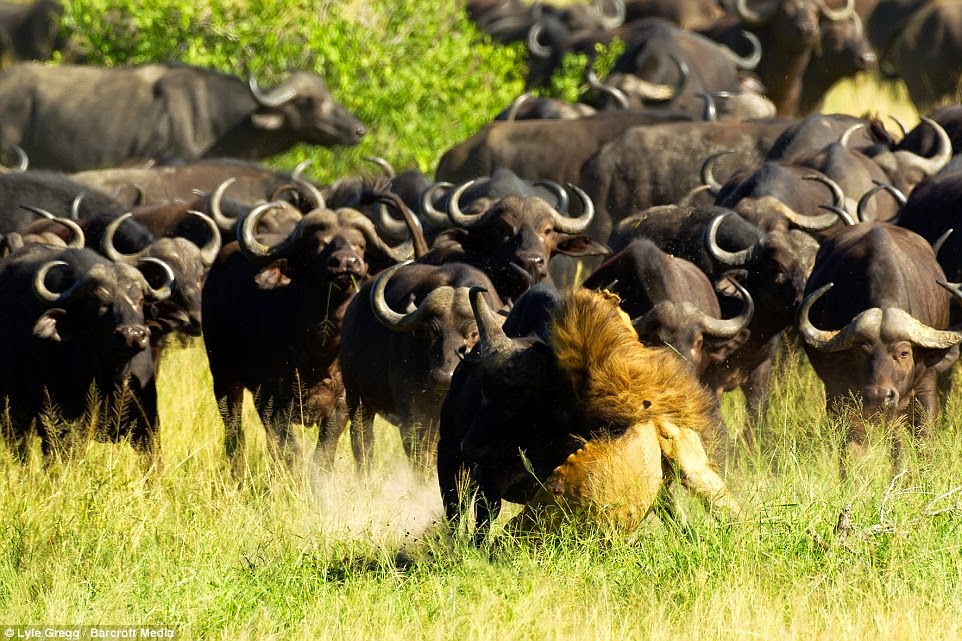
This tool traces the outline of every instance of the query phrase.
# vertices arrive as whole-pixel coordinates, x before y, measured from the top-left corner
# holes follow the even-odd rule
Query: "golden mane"
[[[617,297],[585,289],[577,289],[565,293],[561,304],[554,314],[550,331],[553,348],[560,370],[569,378],[575,393],[586,409],[589,420],[597,421],[617,432],[639,422],[662,418],[704,434],[713,430],[712,404],[710,395],[672,351],[667,348],[646,348],[638,340],[637,335],[618,306]]]

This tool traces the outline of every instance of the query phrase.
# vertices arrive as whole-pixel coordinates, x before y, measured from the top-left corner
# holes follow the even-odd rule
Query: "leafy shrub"
[[[63,28],[73,33],[88,55],[88,63],[109,66],[165,61],[179,61],[241,75],[249,68],[264,86],[281,79],[288,68],[312,70],[323,76],[336,99],[360,117],[370,131],[358,147],[331,149],[301,146],[268,162],[276,167],[290,167],[308,156],[315,160],[312,171],[318,179],[326,181],[361,170],[362,156],[381,155],[399,170],[415,166],[431,174],[442,153],[480,128],[523,90],[524,53],[521,45],[499,46],[475,29],[459,6],[449,0],[379,0],[346,2],[294,0],[173,0],[161,3],[145,3],[138,0],[67,0]]]

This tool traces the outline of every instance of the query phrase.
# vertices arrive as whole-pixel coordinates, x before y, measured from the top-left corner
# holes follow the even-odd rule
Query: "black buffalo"
[[[39,434],[44,454],[49,458],[60,444],[75,442],[69,423],[83,420],[96,427],[98,437],[114,440],[127,437],[140,453],[156,455],[159,451],[157,397],[149,340],[150,332],[144,317],[144,305],[168,298],[173,277],[168,266],[155,259],[144,260],[143,269],[159,269],[163,273],[162,282],[154,289],[137,268],[112,262],[87,249],[59,249],[30,244],[0,261],[0,291],[7,303],[0,314],[0,331],[5,356],[0,367],[0,395],[6,402],[5,414],[11,443],[22,461],[27,455],[27,437],[32,429]]]
[[[481,271],[460,262],[439,266],[412,264],[386,270],[372,283],[365,284],[346,310],[341,340],[340,361],[349,415],[352,419],[351,435],[357,464],[364,470],[370,463],[374,441],[373,422],[375,413],[383,415],[399,426],[405,451],[420,471],[433,468],[437,444],[440,409],[454,369],[477,340],[477,329],[468,296],[469,289],[474,286],[485,287],[489,303],[496,309],[502,305],[488,277]]]
[[[0,146],[18,145],[26,151],[34,167],[72,171],[115,166],[128,159],[172,156],[186,160],[221,156],[257,159],[283,152],[299,142],[321,145],[356,144],[366,131],[359,121],[332,98],[322,79],[310,72],[296,72],[279,85],[265,92],[252,80],[248,85],[241,79],[211,70],[177,64],[156,64],[127,68],[104,68],[20,63],[0,73]]]
[[[332,465],[338,438],[344,428],[343,393],[338,356],[344,313],[357,288],[372,274],[398,263],[403,258],[377,235],[372,222],[354,209],[317,210],[306,215],[286,236],[254,237],[257,221],[275,205],[269,202],[255,209],[241,222],[237,241],[226,246],[209,272],[202,296],[202,324],[215,394],[224,419],[226,455],[234,459],[243,443],[241,412],[244,389],[254,392],[255,405],[269,436],[270,447],[291,462],[298,449],[290,426],[295,422],[320,425],[315,461],[328,470]]]

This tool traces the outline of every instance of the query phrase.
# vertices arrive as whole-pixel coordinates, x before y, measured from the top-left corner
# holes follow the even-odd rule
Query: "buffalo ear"
[[[922,359],[926,367],[933,368],[939,374],[950,369],[953,364],[958,360],[960,353],[960,346],[957,344],[947,349],[941,349],[923,350]]]
[[[705,336],[704,339],[709,346],[709,360],[713,363],[720,363],[724,361],[736,350],[746,343],[751,334],[750,330],[746,329],[741,329],[734,337],[722,339]]]
[[[252,122],[256,128],[269,131],[275,131],[281,129],[284,123],[284,118],[282,114],[275,112],[255,112],[251,117]]]
[[[610,254],[610,249],[603,244],[596,241],[585,235],[562,235],[554,252],[570,256],[583,256],[606,255]]]
[[[269,264],[263,268],[255,275],[254,280],[260,290],[269,290],[281,288],[288,286],[291,282],[290,271],[290,265],[286,259],[280,259]]]
[[[72,334],[72,330],[66,310],[59,308],[53,308],[44,312],[39,318],[35,324],[33,330],[33,334],[39,338],[56,342],[60,342],[71,339]]]

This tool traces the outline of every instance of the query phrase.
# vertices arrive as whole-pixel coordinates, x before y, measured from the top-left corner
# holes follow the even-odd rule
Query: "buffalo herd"
[[[255,162],[300,144],[357,145],[369,127],[339,104],[314,72],[294,71],[271,88],[217,71],[172,62],[114,69],[36,63],[65,45],[45,24],[59,16],[59,4],[42,0],[0,9],[0,155],[0,262],[3,434],[15,457],[25,462],[35,433],[48,460],[87,437],[131,443],[149,467],[160,461],[157,368],[171,336],[202,336],[224,429],[224,453],[236,471],[244,469],[243,394],[250,392],[276,464],[296,467],[303,457],[293,425],[318,426],[313,465],[328,473],[347,426],[358,472],[371,468],[377,414],[396,425],[415,470],[437,477],[448,518],[461,517],[465,492],[475,492],[474,512],[482,533],[504,500],[526,504],[517,528],[531,515],[555,515],[559,505],[582,508],[628,528],[664,503],[674,479],[716,508],[740,511],[717,469],[745,447],[762,447],[769,384],[775,353],[798,341],[824,387],[828,415],[845,418],[847,450],[859,451],[871,420],[881,419],[893,432],[895,461],[906,436],[925,439],[941,410],[940,392],[962,344],[962,271],[955,217],[962,193],[962,106],[941,106],[899,136],[880,117],[817,113],[825,92],[837,79],[877,65],[906,79],[913,100],[923,109],[956,97],[958,54],[948,57],[958,25],[947,2],[792,0],[608,0],[562,7],[516,0],[468,0],[467,14],[491,39],[528,46],[530,90],[546,84],[567,53],[596,53],[596,44],[625,43],[604,81],[590,68],[581,103],[524,96],[467,139],[443,151],[433,176],[373,158],[383,175],[358,174],[321,186],[304,177],[304,166],[278,171]],[[721,394],[743,389],[749,411],[744,425],[724,424]]]

